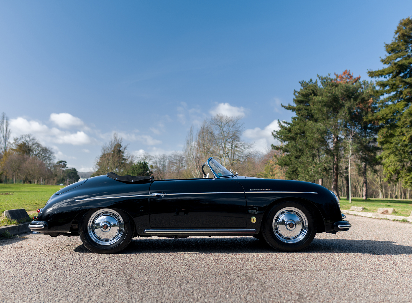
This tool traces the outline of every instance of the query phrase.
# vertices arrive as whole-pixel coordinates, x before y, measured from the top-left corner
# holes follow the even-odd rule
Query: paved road
[[[293,253],[274,252],[253,238],[245,237],[190,238],[173,240],[164,238],[134,239],[130,247],[122,254],[102,255],[90,253],[82,246],[79,237],[66,238],[62,236],[54,238],[37,234],[31,234],[19,239],[0,241],[0,302],[412,302],[412,224],[382,220],[347,216],[353,226],[349,232],[341,232],[336,235],[319,234],[305,252]]]

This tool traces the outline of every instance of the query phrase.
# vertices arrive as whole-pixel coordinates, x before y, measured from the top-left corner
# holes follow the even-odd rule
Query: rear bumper
[[[46,231],[48,229],[48,225],[47,222],[43,221],[32,221],[29,225],[29,229],[31,229],[33,231]]]
[[[334,226],[334,231],[348,231],[350,227],[351,229],[351,224],[347,221],[337,221],[339,222],[335,222],[333,226]]]

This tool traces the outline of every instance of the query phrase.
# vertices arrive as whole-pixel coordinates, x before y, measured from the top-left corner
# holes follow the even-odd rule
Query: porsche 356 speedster
[[[121,176],[111,173],[81,181],[68,186],[53,194],[29,226],[31,230],[52,236],[65,235],[70,236],[79,235],[85,247],[95,253],[114,253],[125,249],[134,237],[145,237],[158,236],[175,238],[193,236],[253,236],[265,241],[275,250],[286,251],[297,251],[306,248],[312,241],[316,233],[347,231],[351,226],[341,213],[338,198],[329,190],[319,185],[307,182],[253,178],[233,174],[212,157],[201,167],[205,178],[181,180],[155,180],[151,177]]]

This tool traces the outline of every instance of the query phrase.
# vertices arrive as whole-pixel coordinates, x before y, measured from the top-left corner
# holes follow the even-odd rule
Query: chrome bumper
[[[29,224],[28,228],[35,231],[44,230],[48,228],[48,226],[47,222],[43,221],[33,221]]]
[[[339,221],[334,223],[334,230],[337,231],[348,231],[350,227],[351,229],[351,224],[347,221]]]

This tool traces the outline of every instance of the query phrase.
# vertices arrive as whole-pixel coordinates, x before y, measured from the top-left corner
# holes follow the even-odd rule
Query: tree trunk
[[[332,186],[332,190],[336,195],[339,199],[338,183],[339,169],[339,163],[338,152],[339,154],[338,147],[338,140],[337,136],[334,136],[333,141],[333,150],[334,154],[333,158],[333,172],[332,179],[333,177]]]
[[[345,176],[346,190],[346,195],[348,201],[350,198],[349,182],[349,174]]]
[[[367,162],[363,163],[363,171],[362,169],[363,173],[363,199],[366,200],[367,198],[368,185],[367,184],[367,167],[366,163]]]
[[[320,178],[319,181],[319,185],[323,186],[323,178]]]

